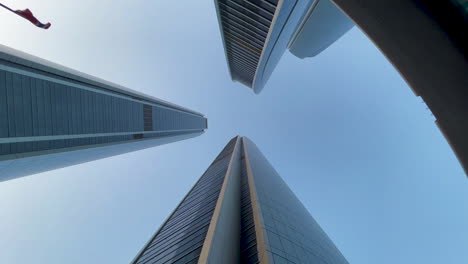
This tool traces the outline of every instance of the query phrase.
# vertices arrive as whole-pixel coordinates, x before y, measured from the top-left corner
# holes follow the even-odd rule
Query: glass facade
[[[87,76],[13,50],[0,45],[0,162],[26,157],[64,152],[79,149],[99,147],[103,145],[126,143],[135,141],[202,132],[207,128],[207,120],[203,115],[132,91],[123,87]]]
[[[222,264],[308,264],[313,263],[344,264],[348,263],[329,238],[252,142],[244,137],[235,137],[228,144],[168,219],[138,255],[133,263],[169,264],[176,263],[221,263],[218,258],[221,253],[239,257],[236,259],[223,260]],[[236,195],[227,194],[228,186],[241,189]],[[230,222],[219,220],[230,216]],[[240,208],[240,216],[232,213]],[[233,250],[240,250],[239,254],[231,254]],[[234,237],[227,234],[236,230]],[[216,254],[209,254],[210,250],[216,251]],[[234,224],[237,218],[241,225]],[[217,240],[213,237],[224,238]]]
[[[139,255],[134,263],[149,263],[153,264],[172,263],[197,263],[215,208],[234,148],[236,142],[233,138],[218,156],[164,224]]]
[[[252,141],[244,138],[244,145],[248,160],[248,168],[251,172],[251,177],[253,184],[252,188],[255,195],[252,202],[256,204],[258,211],[257,213],[260,226],[255,227],[261,229],[265,251],[264,254],[269,263],[282,264],[313,263],[344,264],[348,263],[330,239],[269,163]]]
[[[226,55],[233,80],[237,80],[252,88],[256,71],[278,3],[278,0],[253,0],[249,1],[237,0],[217,0],[218,14],[225,43]]]
[[[250,88],[257,94],[263,89],[285,51],[289,48],[297,56],[301,58],[315,56],[334,42],[352,26],[352,22],[329,0],[294,0],[289,1],[267,0],[214,0],[224,48],[225,56],[232,81],[238,81]],[[320,7],[315,10],[316,5]]]
[[[191,129],[197,129],[201,130],[206,127],[204,117],[157,105],[150,105],[134,100],[102,93],[98,90],[90,91],[14,73],[2,70],[0,74],[0,96],[3,101],[0,107],[2,122],[0,129],[1,138],[8,142],[1,144],[0,154],[3,155],[72,147],[132,140],[135,135],[144,132],[149,135],[143,137],[160,135],[156,133],[152,135],[147,131],[160,132]],[[149,127],[144,128],[144,115],[143,110],[147,105],[152,112],[152,119]]]
[[[240,243],[241,263],[246,264],[254,264],[258,263],[258,256],[256,235],[253,214],[250,192],[250,189],[247,176],[247,169],[245,159],[245,155],[242,150],[241,163],[241,170],[240,174],[241,186],[241,232]]]

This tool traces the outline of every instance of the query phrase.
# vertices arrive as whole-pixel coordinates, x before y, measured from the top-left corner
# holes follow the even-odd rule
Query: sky
[[[39,19],[53,24],[49,31],[41,30],[12,14],[0,10],[0,43],[203,113],[208,117],[209,129],[202,135],[192,139],[0,183],[0,263],[129,263],[166,218],[229,140],[237,134],[251,138],[337,246],[350,263],[376,264],[416,263],[435,264],[468,263],[468,181],[454,154],[434,122],[434,117],[421,99],[416,97],[398,73],[369,39],[356,27],[317,57],[301,60],[286,52],[260,95],[237,83],[230,82],[213,1],[135,1],[3,0],[15,9],[30,8]]]

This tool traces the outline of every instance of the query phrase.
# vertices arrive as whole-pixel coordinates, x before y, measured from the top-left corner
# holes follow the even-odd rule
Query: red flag
[[[43,24],[35,17],[29,9],[24,9],[26,10],[18,10],[14,11],[15,13],[24,18],[28,20],[32,23],[38,27],[45,29],[47,29],[52,25],[49,23]]]

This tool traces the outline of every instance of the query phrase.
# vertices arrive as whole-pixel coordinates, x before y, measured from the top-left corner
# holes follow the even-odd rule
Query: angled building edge
[[[134,151],[198,136],[207,128],[207,120],[202,114],[155,98],[103,80],[24,53],[0,44],[0,181],[7,180]]]
[[[324,50],[349,30],[354,24],[329,0],[214,0],[218,19],[228,68],[232,81],[238,81],[252,89],[255,93],[259,93],[265,85],[285,51],[289,49],[295,56],[302,58],[315,56]]]
[[[333,243],[261,153],[252,141],[244,137],[236,136],[227,145],[161,227],[138,254],[132,263],[188,263],[211,264],[224,263],[228,264],[245,263],[314,263],[347,264],[346,260]]]
[[[228,67],[233,80],[238,81],[251,88],[257,94],[261,92],[282,56],[287,49],[300,58],[316,56],[341,37],[355,24],[370,38],[400,73],[416,95],[421,96],[435,117],[437,125],[453,150],[468,176],[468,105],[468,73],[468,39],[466,35],[468,28],[468,9],[464,0],[437,1],[425,0],[384,1],[356,0],[215,0]]]
[[[468,114],[468,40],[466,33],[468,29],[468,9],[458,0],[448,1],[412,0],[398,1],[387,0],[383,1],[361,0],[332,0],[338,7],[355,22],[358,27],[370,38],[394,66],[409,85],[415,94],[423,99],[436,119],[436,123],[449,143],[468,176]]]

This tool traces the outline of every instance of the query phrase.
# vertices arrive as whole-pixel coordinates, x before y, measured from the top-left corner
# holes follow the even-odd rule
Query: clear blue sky
[[[286,52],[262,93],[256,96],[248,89],[229,80],[213,1],[113,1],[3,0],[15,8],[29,7],[45,23],[49,18],[53,26],[46,32],[9,13],[0,10],[0,43],[126,86],[204,113],[209,119],[209,130],[198,138],[10,181],[0,183],[0,263],[129,263],[231,137],[238,134],[247,136],[255,142],[351,263],[362,264],[453,264],[468,263],[468,181],[448,144],[434,123],[434,118],[420,98],[416,97],[392,66],[362,32],[355,28],[315,59],[300,60]]]

